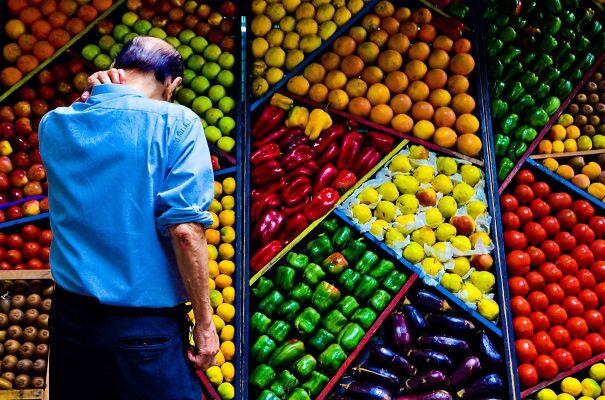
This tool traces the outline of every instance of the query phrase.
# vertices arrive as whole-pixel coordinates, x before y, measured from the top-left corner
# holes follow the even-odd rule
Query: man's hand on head
[[[86,102],[90,96],[93,87],[97,85],[104,84],[123,84],[126,82],[125,75],[125,71],[122,69],[111,68],[113,69],[103,71],[99,71],[89,76],[86,86],[85,90],[80,97],[78,101]]]
[[[195,367],[199,369],[205,370],[215,364],[215,357],[219,350],[219,338],[215,327],[212,323],[206,327],[196,323],[193,333],[193,338],[196,346],[197,352],[191,351],[188,353],[188,357]]]

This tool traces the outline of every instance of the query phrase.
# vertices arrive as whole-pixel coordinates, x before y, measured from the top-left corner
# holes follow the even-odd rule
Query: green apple
[[[206,77],[202,76],[196,76],[191,82],[190,87],[199,95],[204,93],[210,87],[210,83]]]
[[[137,33],[141,35],[147,35],[150,30],[151,30],[153,26],[152,26],[151,22],[144,20],[139,20],[133,25],[133,30]]]
[[[222,85],[228,88],[232,87],[235,79],[234,75],[231,71],[227,70],[222,70],[217,76],[217,82]]]
[[[218,108],[225,114],[230,114],[233,110],[234,109],[236,104],[234,99],[232,97],[226,96],[222,98],[221,98],[218,103]]]
[[[223,86],[219,85],[214,85],[209,88],[208,93],[208,97],[214,102],[212,103],[217,103],[220,99],[226,96],[226,90]]]
[[[208,44],[207,40],[203,37],[199,36],[197,36],[192,39],[189,43],[193,50],[196,54],[202,54],[204,50],[207,46]]]
[[[226,53],[222,53],[218,59],[218,62],[221,67],[225,69],[231,69],[233,66],[235,62],[235,57],[230,53],[224,52]]]
[[[124,37],[129,33],[131,32],[128,26],[124,24],[117,24],[113,29],[112,34],[116,41],[121,42],[123,42]]]
[[[200,118],[201,123],[203,128],[206,128],[208,125],[208,123],[202,118]]]
[[[130,11],[123,14],[122,19],[122,23],[127,26],[132,27],[139,20],[139,16],[135,13]]]
[[[177,50],[180,54],[183,59],[183,60],[187,60],[193,53],[193,50],[188,46],[184,44],[182,44],[177,47]]]
[[[171,45],[176,48],[181,44],[179,40],[175,37],[171,36],[169,37],[168,37],[164,40],[167,42]]]
[[[205,136],[208,141],[213,144],[215,144],[222,136],[221,132],[217,127],[213,126],[209,126],[204,129]]]
[[[111,57],[106,54],[102,53],[98,55],[94,59],[93,63],[97,68],[101,70],[105,70],[109,69],[113,61]]]
[[[223,135],[225,135],[229,136],[232,132],[235,127],[235,120],[232,118],[228,116],[223,116],[225,117],[220,118],[217,124],[218,127]]]
[[[221,54],[221,50],[219,46],[215,44],[211,44],[207,46],[206,47],[203,54],[205,58],[211,61],[217,61]]]
[[[103,35],[99,40],[99,47],[105,52],[109,52],[110,48],[115,44],[115,41],[113,37],[109,35]]]
[[[109,53],[110,57],[113,59],[115,59],[121,50],[123,46],[121,43],[116,43],[110,48]]]
[[[221,70],[220,66],[217,63],[213,62],[208,62],[203,65],[203,66],[201,70],[202,75],[211,80],[215,79]]]
[[[181,42],[185,44],[188,44],[192,38],[193,39],[196,36],[194,32],[192,30],[188,29],[185,29],[180,32],[178,37]]]
[[[226,136],[222,136],[217,142],[217,147],[221,150],[227,153],[231,152],[231,151],[235,145],[235,141],[233,138]]]
[[[219,119],[223,117],[223,115],[222,111],[216,108],[211,108],[205,112],[204,117],[210,126],[211,125],[216,125]]]
[[[197,76],[196,72],[190,69],[184,69],[183,76],[183,85],[188,86],[190,86],[190,84],[195,77]]]
[[[194,99],[191,105],[191,109],[197,114],[201,116],[202,115],[212,108],[212,103],[210,99],[208,97],[204,96],[200,96]]]
[[[194,91],[188,88],[181,88],[177,94],[177,99],[179,103],[183,105],[188,106],[193,102],[196,97],[196,95]]]
[[[154,27],[149,30],[148,35],[154,37],[162,39],[166,39],[167,35],[167,34],[163,29],[156,27]]]
[[[89,61],[93,61],[100,53],[101,55],[101,48],[98,46],[93,44],[89,44],[84,47],[82,51],[82,55],[85,59]]]
[[[136,37],[140,36],[138,33],[132,32],[124,36],[123,41],[124,44],[128,43]]]
[[[192,54],[187,60],[187,67],[197,72],[201,71],[203,66],[205,65],[205,61],[203,57],[199,55],[196,54]]]

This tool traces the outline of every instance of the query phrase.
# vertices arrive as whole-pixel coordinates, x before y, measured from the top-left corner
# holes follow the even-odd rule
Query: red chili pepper
[[[252,201],[256,201],[260,195],[267,194],[277,193],[281,193],[285,189],[286,185],[286,181],[284,177],[281,177],[278,182],[273,183],[257,188],[253,189],[250,196]]]
[[[280,139],[288,132],[288,128],[282,127],[270,133],[260,140],[255,141],[251,143],[251,147],[255,149],[259,148],[267,144],[279,142]]]
[[[250,266],[253,272],[256,273],[259,271],[270,261],[282,250],[282,244],[277,240],[273,240],[258,250],[255,255],[251,258],[250,262]]]
[[[311,178],[316,175],[320,168],[314,160],[309,160],[305,162],[305,163],[286,175],[286,179],[289,181],[296,179],[297,177],[304,176]]]
[[[286,246],[288,244],[309,226],[305,218],[301,213],[298,213],[293,216],[287,220],[286,225],[283,227],[278,236],[278,240]]]
[[[315,158],[315,152],[308,145],[302,145],[297,147],[287,154],[281,161],[281,166],[287,171],[291,171],[303,164],[307,161]]]
[[[333,161],[337,159],[338,155],[341,150],[340,147],[337,142],[333,142],[335,143],[332,143],[326,148],[317,161],[318,165],[322,166]]]
[[[311,201],[306,207],[303,212],[303,214],[307,221],[314,221],[326,213],[336,204],[340,197],[337,191],[330,187],[326,187],[317,193]]]
[[[264,245],[275,239],[284,221],[284,216],[278,211],[274,210],[270,210],[262,215],[259,222],[255,226],[252,235],[252,239],[258,242],[262,245]]]
[[[380,160],[382,156],[377,150],[371,147],[367,147],[362,150],[359,158],[354,162],[353,166],[353,170],[357,176],[364,176],[367,172],[371,170],[373,166],[377,164]]]
[[[256,200],[252,202],[250,209],[250,218],[253,223],[257,223],[261,215],[263,215],[266,211],[274,209],[278,209],[281,205],[281,200],[280,195],[275,193],[269,194],[263,194],[259,196]]]
[[[304,197],[311,193],[311,182],[308,178],[304,176],[300,176],[289,183],[285,191],[281,194],[281,198],[286,206],[290,207],[295,205],[302,201]]]
[[[269,105],[263,111],[257,120],[254,126],[251,131],[251,137],[255,139],[259,139],[263,137],[268,133],[277,128],[285,114],[284,110],[275,106]]]
[[[353,131],[345,135],[342,141],[340,146],[340,150],[337,161],[336,166],[339,170],[349,169],[351,165],[355,162],[363,140],[363,136],[357,131]]]
[[[295,148],[302,145],[309,145],[309,138],[305,135],[303,130],[299,128],[293,128],[285,135],[279,143],[279,147],[284,153],[288,153]]]
[[[324,150],[331,144],[335,142],[339,139],[344,135],[346,131],[344,125],[340,124],[333,124],[331,127],[323,131],[319,136],[313,143],[313,149],[319,154],[323,153]]]
[[[331,187],[338,191],[340,194],[344,193],[354,186],[357,181],[356,175],[352,172],[348,170],[342,170],[331,184]]]
[[[279,179],[284,176],[284,172],[277,160],[270,160],[260,165],[255,167],[252,171],[251,175],[252,181],[256,186],[262,186],[273,182]]]
[[[251,165],[256,166],[261,164],[264,162],[271,160],[276,160],[280,155],[280,149],[278,145],[274,143],[270,143],[265,145],[264,145],[255,151],[250,157],[250,161]]]
[[[465,27],[464,23],[454,18],[448,17],[434,16],[431,23],[437,30],[443,33],[453,39],[457,39],[461,37],[464,31]]]
[[[220,166],[218,157],[214,155],[211,156],[212,169],[216,171],[216,170],[220,170]]]
[[[282,214],[283,214],[285,218],[288,218],[298,213],[302,213],[303,211],[310,202],[311,201],[311,197],[310,196],[306,196],[303,200],[296,205],[292,207],[285,208],[285,207],[280,210]]]
[[[366,133],[366,138],[372,147],[373,147],[382,153],[385,154],[389,153],[392,149],[394,147],[395,139],[394,137],[389,135],[373,131]]]
[[[334,180],[335,180],[339,173],[335,166],[331,163],[327,163],[322,169],[317,176],[314,181],[313,188],[313,194],[317,194],[322,188],[330,186]]]

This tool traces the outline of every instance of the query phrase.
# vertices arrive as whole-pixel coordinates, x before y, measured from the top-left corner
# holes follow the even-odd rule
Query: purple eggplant
[[[410,346],[412,340],[410,332],[405,318],[402,313],[395,313],[390,316],[392,327],[392,340],[394,345],[400,348],[406,348]]]
[[[502,357],[500,353],[496,350],[495,346],[488,336],[485,332],[480,332],[480,350],[481,354],[488,363],[492,365],[497,365],[502,363]]]
[[[400,379],[394,374],[385,368],[381,368],[372,366],[367,366],[363,367],[358,367],[353,369],[355,376],[360,378],[392,389],[396,389],[400,387],[401,383]]]
[[[415,292],[412,296],[412,303],[421,305],[429,309],[440,312],[447,311],[451,308],[447,301],[443,299],[429,291],[421,289]]]
[[[450,388],[458,388],[461,384],[465,383],[475,376],[481,369],[481,364],[479,358],[475,356],[471,356],[466,358],[455,370],[450,376]]]
[[[360,381],[356,381],[344,386],[345,387],[348,397],[346,398],[350,398],[364,400],[391,400],[392,398],[390,391],[386,388],[372,383]]]
[[[493,394],[498,393],[503,389],[503,383],[501,378],[497,373],[493,373],[484,376],[475,381],[467,387],[457,392],[458,397],[465,399],[476,399],[482,396],[488,396]]]
[[[409,395],[399,396],[394,399],[396,400],[452,400],[452,396],[446,391],[442,390],[426,393]]]
[[[441,331],[445,331],[453,333],[467,334],[473,332],[475,329],[475,325],[470,321],[461,317],[437,313],[429,313],[426,318],[427,324],[432,330]]]
[[[451,370],[452,366],[452,362],[450,358],[446,355],[440,352],[432,350],[418,349],[412,349],[407,352],[407,355],[412,361],[415,365],[422,365],[424,370],[435,368],[441,370]]]
[[[401,375],[415,375],[417,370],[415,366],[406,359],[389,348],[376,344],[371,347],[371,355],[373,362],[380,363],[383,367],[388,369]]]
[[[411,326],[414,331],[419,332],[425,330],[427,326],[427,322],[420,312],[411,304],[407,304],[402,307],[402,311],[407,321],[409,326]]]
[[[433,349],[449,354],[460,354],[465,355],[470,352],[470,345],[464,340],[448,336],[434,335],[423,335],[418,338],[418,344],[423,345],[421,347]]]
[[[445,374],[440,371],[436,370],[430,370],[409,379],[404,383],[404,390],[411,392],[418,392],[423,390],[432,389],[437,389],[445,387],[447,383],[447,378]]]

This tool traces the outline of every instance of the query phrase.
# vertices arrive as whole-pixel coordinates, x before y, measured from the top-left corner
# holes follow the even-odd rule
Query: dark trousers
[[[186,356],[188,341],[188,329],[183,306],[170,309],[142,309],[100,305],[95,299],[71,293],[57,288],[54,294],[50,319],[51,340],[50,345],[50,400],[198,400],[202,398],[200,382]]]

